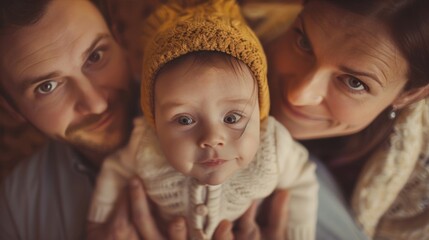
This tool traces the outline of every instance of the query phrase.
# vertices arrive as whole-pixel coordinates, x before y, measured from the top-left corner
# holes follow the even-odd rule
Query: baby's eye
[[[238,122],[243,117],[239,114],[235,113],[233,113],[226,115],[224,118],[224,122],[228,124],[234,124]]]
[[[355,91],[363,91],[368,90],[368,88],[365,83],[358,79],[358,78],[348,75],[346,75],[342,80],[344,83],[350,90]]]
[[[194,123],[195,122],[191,117],[187,116],[181,116],[177,118],[177,122],[182,125],[190,125]]]
[[[41,94],[48,94],[55,90],[55,89],[58,85],[58,83],[54,81],[46,81],[37,86],[36,91]]]

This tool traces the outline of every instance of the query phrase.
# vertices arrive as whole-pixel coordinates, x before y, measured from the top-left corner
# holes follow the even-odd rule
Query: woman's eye
[[[195,121],[190,117],[186,116],[182,116],[178,118],[177,121],[179,124],[184,125],[190,125],[194,123]]]
[[[348,91],[350,91],[354,93],[367,92],[369,92],[369,87],[362,81],[357,78],[350,75],[344,75],[337,78],[344,84]]]
[[[355,91],[362,91],[367,89],[367,86],[360,80],[352,76],[347,76],[347,77],[344,81],[347,86],[351,89]]]
[[[296,29],[298,36],[296,42],[297,40],[297,46],[302,50],[306,52],[312,52],[312,47],[308,39],[305,35],[300,29]]]
[[[93,64],[97,63],[101,60],[103,56],[103,52],[101,50],[97,50],[97,51],[92,52],[88,58],[87,60],[89,64]]]
[[[236,113],[231,113],[233,114],[228,114],[226,117],[225,115],[224,122],[228,124],[233,124],[239,122],[242,117],[242,116]]]
[[[47,81],[37,86],[36,91],[41,94],[48,94],[52,92],[57,87],[58,83],[54,81]]]

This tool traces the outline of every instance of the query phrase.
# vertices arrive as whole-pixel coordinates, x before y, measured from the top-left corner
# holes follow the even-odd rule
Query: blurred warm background
[[[29,156],[41,146],[45,141],[44,137],[30,125],[17,121],[8,115],[2,102],[0,102],[0,182],[6,175],[20,160]]]

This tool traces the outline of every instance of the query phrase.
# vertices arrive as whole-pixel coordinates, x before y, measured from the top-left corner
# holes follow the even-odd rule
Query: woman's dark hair
[[[407,82],[404,88],[405,91],[429,85],[429,0],[318,0],[331,4],[339,8],[365,17],[369,17],[377,20],[386,26],[394,43],[408,63],[407,76]],[[336,175],[356,174],[356,176],[346,176],[354,179],[349,182],[343,180],[339,183],[343,185],[343,189],[346,193],[350,194],[354,187],[353,184],[357,177],[358,173],[372,152],[379,146],[387,143],[388,136],[392,133],[393,129],[394,121],[388,119],[387,115],[391,108],[390,105],[386,110],[381,113],[370,125],[363,130],[353,135],[320,140],[312,140],[303,142],[311,151],[313,150],[319,157],[327,161],[328,166],[334,171]],[[352,171],[344,170],[351,167],[355,170]],[[305,2],[310,2],[315,0],[309,0]]]

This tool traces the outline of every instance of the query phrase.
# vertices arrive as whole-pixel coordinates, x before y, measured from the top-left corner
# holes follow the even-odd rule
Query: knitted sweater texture
[[[139,175],[143,181],[148,196],[157,204],[163,218],[167,222],[176,216],[186,216],[192,239],[210,239],[219,222],[224,219],[235,220],[243,214],[251,204],[253,200],[261,199],[267,196],[276,189],[288,189],[291,197],[289,208],[288,239],[314,239],[315,233],[317,202],[317,181],[314,173],[315,167],[308,159],[308,155],[305,149],[293,140],[285,128],[273,118],[269,117],[261,123],[261,143],[255,158],[246,168],[239,171],[224,183],[219,185],[204,185],[192,178],[184,175],[177,171],[169,165],[161,151],[156,138],[151,127],[142,118],[135,120],[135,127],[129,146],[118,154],[106,160],[97,183],[90,219],[97,221],[104,221],[114,202],[121,187],[126,183],[126,179],[135,174]]]
[[[429,234],[429,119],[429,100],[425,99],[401,112],[396,124],[395,131],[391,136],[388,144],[377,150],[368,162],[359,179],[354,194],[352,208],[358,222],[367,233],[377,239],[426,239]],[[243,0],[242,12],[262,42],[266,44],[285,32],[298,14],[301,9],[301,5],[282,3],[277,3],[280,1]],[[133,58],[131,62],[136,66],[141,67],[141,45],[139,36],[133,37],[138,32],[132,28],[139,30],[146,15],[140,13],[151,13],[150,8],[146,6],[152,1],[146,1],[140,9],[136,9],[136,4],[132,4],[132,10],[123,7],[128,1],[108,0],[117,3],[116,12],[124,14],[114,16],[117,21],[121,22],[127,31],[126,35],[127,50]],[[130,14],[131,10],[141,15],[137,16]],[[140,4],[143,1],[135,1]],[[139,68],[136,73],[140,72]]]

